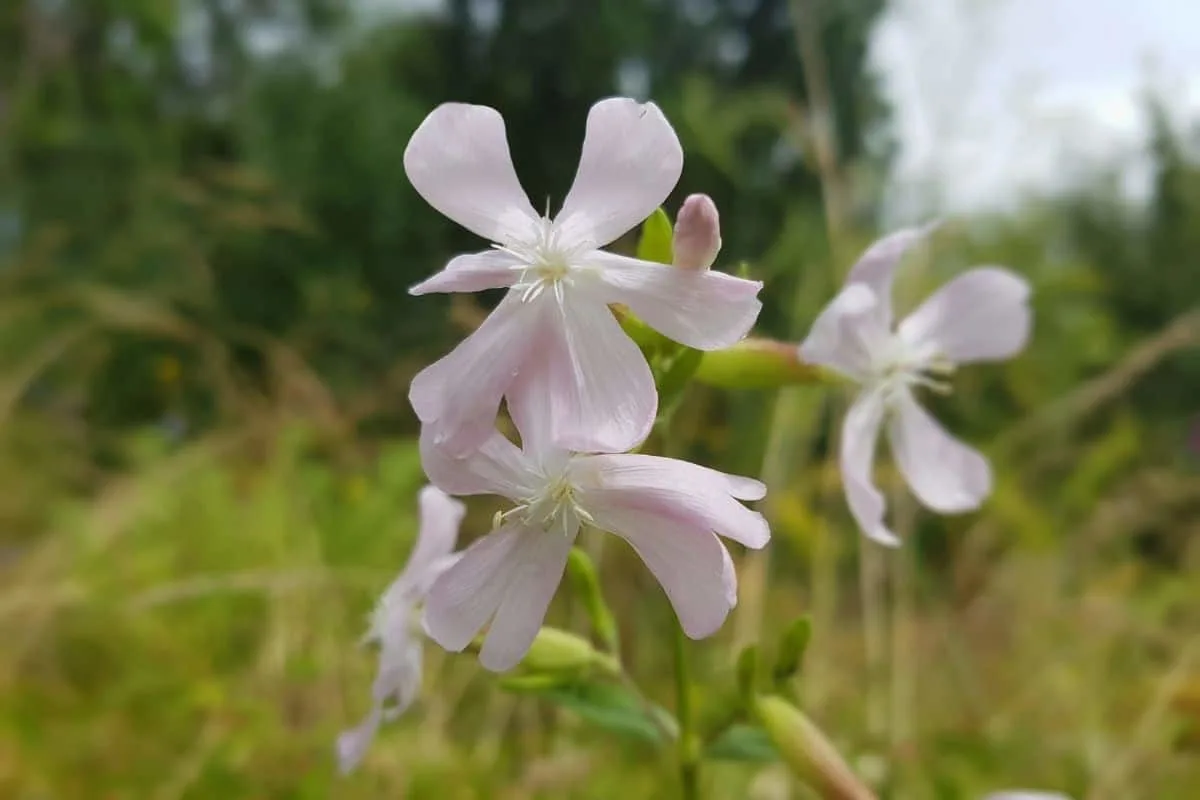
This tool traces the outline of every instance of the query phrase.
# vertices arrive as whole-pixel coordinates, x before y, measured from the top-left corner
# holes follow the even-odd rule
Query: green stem
[[[679,767],[683,800],[696,800],[699,796],[699,780],[700,754],[698,734],[696,730],[691,700],[691,693],[686,636],[676,620],[673,625],[674,631],[674,674],[676,690],[676,715],[679,727]]]

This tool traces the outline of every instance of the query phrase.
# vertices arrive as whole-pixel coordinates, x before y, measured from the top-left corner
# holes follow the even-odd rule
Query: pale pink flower
[[[945,284],[899,324],[894,326],[891,298],[893,273],[905,252],[928,234],[928,228],[903,230],[884,238],[868,249],[852,269],[843,290],[817,318],[800,350],[803,359],[832,369],[858,382],[863,387],[844,419],[840,447],[841,473],[850,510],[867,537],[884,544],[897,545],[899,541],[884,523],[885,500],[871,479],[877,439],[885,420],[893,457],[910,488],[925,506],[940,513],[963,512],[977,508],[992,489],[990,465],[981,454],[950,436],[918,403],[912,390],[922,386],[941,392],[950,390],[946,380],[958,364],[1007,359],[1023,348],[1031,332],[1030,287],[1023,278],[998,267],[974,268]]]
[[[416,611],[437,578],[462,555],[453,551],[465,509],[462,503],[450,497],[434,486],[425,486],[419,494],[419,527],[417,541],[404,569],[383,594],[373,614],[364,643],[376,643],[379,648],[379,664],[372,688],[372,707],[359,725],[339,735],[336,746],[340,770],[344,773],[355,768],[367,751],[381,723],[402,714],[415,699],[420,689],[422,670],[422,635]]]
[[[623,332],[607,305],[621,303],[646,323],[676,341],[704,351],[728,347],[747,334],[762,307],[756,296],[762,284],[719,273],[686,271],[598,250],[642,222],[667,196],[681,175],[682,151],[674,131],[656,105],[612,97],[595,104],[589,113],[580,163],[573,185],[554,219],[537,214],[516,178],[499,112],[484,106],[446,103],[432,111],[411,138],[405,153],[405,169],[414,187],[434,208],[494,244],[488,250],[454,257],[442,271],[412,288],[410,293],[467,292],[508,286],[510,291],[479,328],[447,355],[415,376],[409,399],[432,438],[455,455],[464,455],[490,437],[499,404],[517,378],[538,361],[550,366],[540,371],[553,437],[574,450],[625,451],[648,434],[657,412],[657,395],[650,369],[634,342]]]
[[[677,215],[673,233],[673,265],[681,269],[708,270],[714,263],[722,245],[718,210],[712,199],[706,194],[693,194],[686,198]]]
[[[514,389],[508,407],[523,441],[520,449],[496,431],[475,454],[454,459],[424,430],[421,443],[424,468],[431,481],[453,495],[497,494],[512,500],[513,508],[496,517],[494,530],[470,546],[459,561],[440,577],[430,592],[424,616],[427,633],[447,650],[462,651],[490,621],[479,660],[492,671],[504,671],[519,663],[537,634],[564,570],[570,548],[584,524],[617,535],[630,544],[661,584],[688,637],[703,638],[717,631],[736,602],[736,578],[730,556],[718,535],[752,548],[763,548],[770,536],[765,518],[738,501],[762,499],[764,484],[679,460],[640,454],[584,454],[567,451],[552,442],[545,397],[537,380],[521,380]]]

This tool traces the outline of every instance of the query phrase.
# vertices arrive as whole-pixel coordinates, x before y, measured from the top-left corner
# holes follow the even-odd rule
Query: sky
[[[868,59],[893,112],[892,126],[899,150],[887,190],[888,214],[895,221],[910,221],[932,211],[959,213],[1010,209],[1023,196],[1054,193],[1104,169],[1119,168],[1125,192],[1134,199],[1144,195],[1151,173],[1143,154],[1149,128],[1142,104],[1149,88],[1168,100],[1172,120],[1179,126],[1200,121],[1200,1],[1185,0],[891,0],[872,35]]]

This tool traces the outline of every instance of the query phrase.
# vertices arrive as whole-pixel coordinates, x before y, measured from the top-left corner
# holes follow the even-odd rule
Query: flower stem
[[[696,730],[691,700],[691,691],[686,637],[677,620],[673,622],[674,646],[674,675],[676,691],[676,716],[679,726],[679,748],[678,752],[682,797],[686,800],[696,800],[699,796],[699,779],[700,755],[698,734]]]

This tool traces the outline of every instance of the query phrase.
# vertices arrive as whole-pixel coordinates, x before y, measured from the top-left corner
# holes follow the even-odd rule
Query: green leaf
[[[647,261],[665,264],[671,264],[673,260],[673,248],[672,244],[673,234],[672,225],[665,211],[660,207],[655,210],[643,224],[641,236],[636,251],[637,258]]]
[[[592,561],[582,549],[575,547],[570,550],[568,561],[568,571],[572,580],[572,586],[583,601],[593,629],[609,653],[617,653],[619,646],[619,633],[615,618],[605,602],[596,569]]]
[[[660,418],[668,416],[682,397],[684,390],[698,369],[705,354],[703,351],[682,347],[670,359],[658,378]]]
[[[758,656],[758,645],[748,645],[738,656],[736,667],[737,684],[743,701],[749,704],[755,694],[757,686]]]
[[[581,683],[573,686],[560,688],[541,693],[543,698],[575,713],[587,722],[612,733],[656,745],[664,744],[663,725],[672,730],[678,727],[671,716],[661,709],[654,708],[653,715],[629,689],[613,684]]]
[[[812,629],[811,618],[806,615],[795,620],[786,630],[781,638],[776,662],[773,674],[774,680],[778,683],[785,682],[799,671],[806,651],[811,639]]]
[[[565,673],[542,673],[505,675],[498,680],[498,686],[503,690],[515,693],[522,693],[541,694],[571,686],[578,679],[576,674]]]
[[[778,761],[780,757],[769,737],[760,727],[740,724],[729,727],[725,732],[709,745],[705,752],[707,757],[718,760],[766,763]]]

